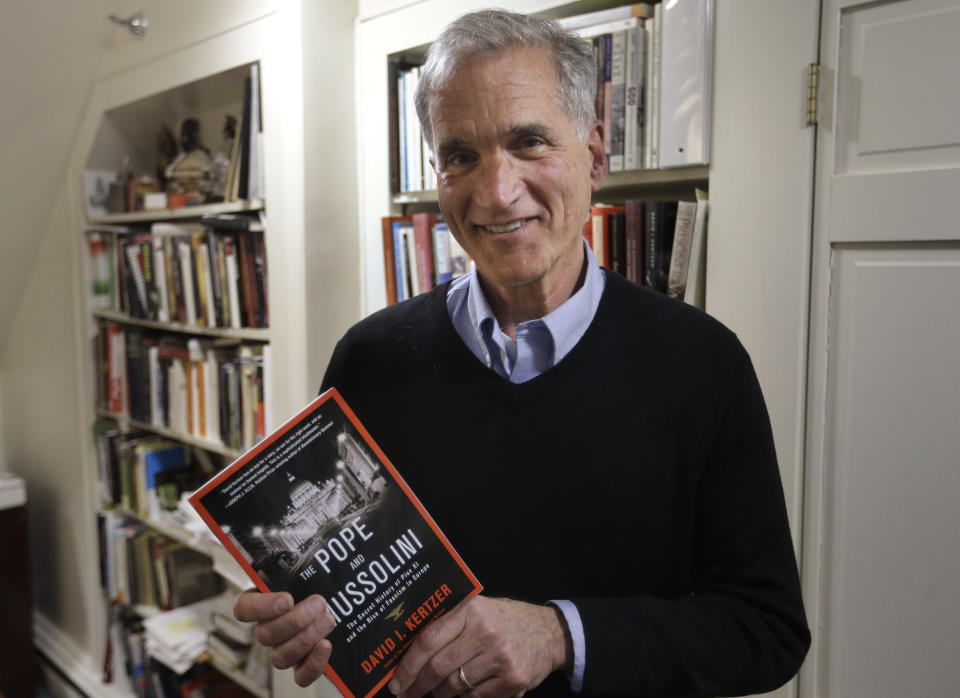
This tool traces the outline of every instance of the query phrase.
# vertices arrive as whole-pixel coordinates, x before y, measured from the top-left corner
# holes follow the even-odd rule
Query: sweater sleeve
[[[580,611],[586,639],[584,694],[624,694],[650,696],[707,696],[752,694],[772,690],[789,680],[798,670],[810,643],[769,419],[756,376],[745,350],[737,342],[738,350],[727,376],[726,404],[719,407],[719,433],[698,483],[694,541],[691,552],[692,586],[688,593],[674,599],[642,594],[628,599],[590,598],[573,599]]]

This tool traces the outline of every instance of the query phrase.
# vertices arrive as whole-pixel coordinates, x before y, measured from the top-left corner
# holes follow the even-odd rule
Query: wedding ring
[[[464,673],[463,667],[461,666],[458,671],[459,677],[468,690],[474,687],[467,679]]]

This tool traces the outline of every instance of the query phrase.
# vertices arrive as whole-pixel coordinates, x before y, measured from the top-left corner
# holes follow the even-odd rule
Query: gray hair
[[[487,9],[466,14],[448,25],[429,48],[416,91],[415,104],[423,133],[432,150],[434,146],[429,104],[431,97],[448,79],[460,62],[470,58],[495,56],[513,48],[540,47],[549,51],[554,59],[560,105],[573,120],[580,138],[585,138],[595,120],[596,66],[590,44],[552,20],[498,9]]]

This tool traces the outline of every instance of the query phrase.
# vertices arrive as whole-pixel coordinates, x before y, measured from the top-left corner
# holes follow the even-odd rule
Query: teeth
[[[495,233],[503,233],[510,232],[517,229],[523,225],[523,219],[506,224],[500,225],[486,225],[485,228]]]

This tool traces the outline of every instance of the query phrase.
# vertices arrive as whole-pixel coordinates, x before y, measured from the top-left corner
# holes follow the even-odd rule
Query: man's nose
[[[507,208],[519,199],[523,191],[523,184],[517,164],[506,153],[498,153],[484,158],[477,172],[478,178],[474,192],[474,203],[482,207],[492,210],[501,210]]]

